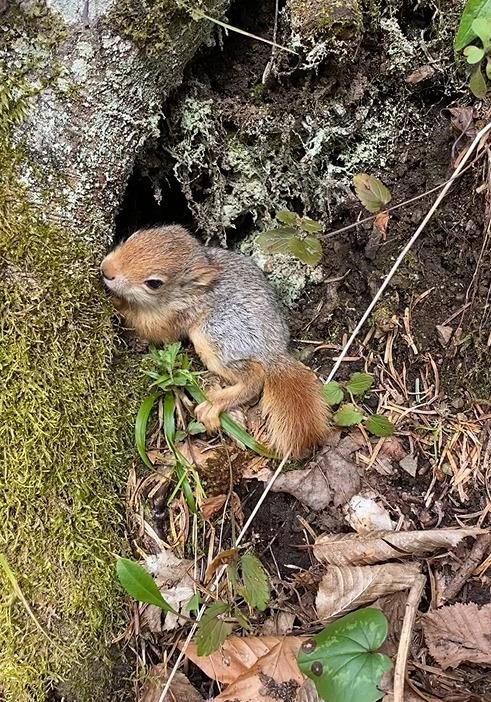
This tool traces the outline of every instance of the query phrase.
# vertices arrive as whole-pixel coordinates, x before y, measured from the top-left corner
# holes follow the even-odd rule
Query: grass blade
[[[148,458],[146,451],[146,434],[149,417],[153,407],[160,395],[158,392],[153,392],[145,398],[141,404],[136,417],[135,424],[135,442],[140,458],[147,467],[152,468],[154,467]]]

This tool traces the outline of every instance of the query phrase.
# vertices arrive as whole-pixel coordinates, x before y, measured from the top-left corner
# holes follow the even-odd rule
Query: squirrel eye
[[[155,290],[159,288],[163,285],[163,281],[156,279],[149,279],[145,281],[145,285],[149,288],[153,290]]]

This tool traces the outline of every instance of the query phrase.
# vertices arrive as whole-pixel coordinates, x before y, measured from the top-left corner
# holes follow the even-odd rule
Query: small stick
[[[337,359],[326,381],[330,382],[337,372],[354,341],[398,269],[406,255],[410,250],[428,223],[439,206],[454,182],[460,175],[462,170],[474,151],[478,146],[483,138],[491,129],[491,122],[490,122],[479,131],[463,158],[446,184],[436,199],[425,217],[411,238],[403,248],[379,289],[349,338],[340,355]]]
[[[411,636],[416,616],[426,580],[425,575],[417,575],[408,595],[398,650],[394,675],[394,689],[393,702],[404,702],[404,692],[406,668]]]
[[[483,534],[478,536],[468,557],[452,581],[448,585],[445,590],[443,596],[446,601],[453,599],[460,591],[465,583],[471,576],[473,572],[481,562],[491,547],[491,534]]]

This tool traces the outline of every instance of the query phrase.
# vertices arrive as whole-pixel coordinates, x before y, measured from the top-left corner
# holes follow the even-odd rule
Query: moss
[[[305,40],[319,39],[327,41],[332,41],[338,39],[346,40],[355,38],[361,30],[363,22],[362,12],[358,0],[290,0],[289,5],[292,27]]]
[[[2,378],[0,440],[2,467],[0,474],[0,548],[38,624],[33,621],[4,571],[0,572],[0,688],[5,702],[37,702],[46,699],[50,689],[60,683],[79,701],[102,700],[110,669],[106,651],[123,614],[114,579],[114,554],[123,551],[123,500],[133,398],[128,386],[134,369],[124,354],[114,352],[110,310],[97,279],[96,261],[101,254],[78,241],[75,233],[48,223],[42,204],[32,205],[21,179],[21,168],[27,159],[20,146],[11,144],[12,127],[23,118],[33,89],[23,69],[3,83],[0,104],[0,332],[0,373]]]

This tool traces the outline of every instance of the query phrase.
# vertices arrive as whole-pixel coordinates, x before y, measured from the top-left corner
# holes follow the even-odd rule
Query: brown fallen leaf
[[[457,668],[463,661],[478,664],[491,665],[491,603],[479,608],[476,603],[460,604],[446,606],[422,616],[422,621],[425,640],[431,655],[444,668]]]
[[[291,634],[296,616],[295,614],[287,611],[279,611],[265,621],[261,628],[261,632],[262,636],[282,636]]]
[[[444,111],[449,113],[450,117],[451,126],[459,136],[463,134],[468,138],[472,139],[476,136],[477,132],[474,121],[475,120],[474,107],[451,107]]]
[[[168,679],[167,668],[166,664],[160,664],[155,666],[150,670],[143,689],[139,698],[139,702],[159,702],[161,694]],[[174,677],[170,687],[170,691],[165,695],[164,702],[203,702],[203,698],[183,673],[177,672]]]
[[[223,692],[215,698],[213,702],[277,702],[282,699],[295,700],[299,690],[304,681],[304,677],[300,671],[296,659],[300,645],[304,639],[300,637],[283,637],[267,654],[263,656],[245,673],[238,678]]]
[[[216,514],[221,511],[227,501],[228,495],[224,494],[210,497],[205,499],[202,503],[200,508],[202,515],[205,520],[209,520]],[[231,507],[238,522],[242,524],[243,516],[240,498],[234,491],[231,496]]]
[[[416,531],[396,532],[388,531],[365,534],[346,534],[324,535],[317,538],[313,547],[314,556],[319,561],[334,565],[352,565],[373,564],[405,556],[430,554],[439,549],[450,549],[456,546],[465,538],[470,536],[474,537],[488,531],[477,528],[446,528],[423,531]]]
[[[417,84],[433,76],[436,70],[429,64],[425,64],[414,71],[405,78],[405,82],[409,84]]]
[[[267,636],[261,637],[255,636],[239,637],[230,635],[220,649],[208,656],[198,656],[196,644],[191,643],[186,650],[186,656],[210,678],[224,684],[229,685],[248,672],[261,660],[275,650],[280,666],[282,654],[286,657],[288,663],[291,659],[290,655],[292,651],[296,654],[304,638],[300,637]],[[288,667],[285,673],[291,675]]]
[[[377,214],[375,218],[373,223],[373,227],[381,234],[383,242],[386,240],[387,229],[389,220],[389,211],[382,211]]]
[[[387,564],[372,566],[353,567],[345,566],[341,567],[330,566],[320,582],[315,604],[318,617],[325,624],[363,605],[374,602],[381,596],[410,588],[413,584],[415,578],[420,572],[419,565],[414,563],[406,564]]]
[[[165,600],[179,613],[194,595],[194,583],[190,574],[194,566],[193,561],[178,558],[169,550],[162,550],[159,554],[148,556],[145,560],[145,565],[147,569],[153,576],[156,584]],[[161,626],[162,610],[155,605],[148,605],[143,612],[142,619],[153,633],[158,633],[163,630],[172,630],[178,626],[185,621],[172,612],[166,612],[163,627]]]
[[[335,449],[328,447],[322,450],[303,470],[293,470],[279,475],[272,488],[272,492],[285,492],[292,495],[309,508],[315,511],[320,511],[331,505],[338,507],[344,504],[355,494],[360,490],[361,484],[359,470],[355,464],[345,458]]]
[[[392,659],[398,652],[401,631],[406,607],[407,597],[407,592],[400,591],[380,598],[372,604],[372,607],[381,609],[384,613],[388,621],[389,626],[387,637],[380,650]]]
[[[298,690],[294,702],[323,702],[318,695],[314,684],[310,679],[306,679]]]

